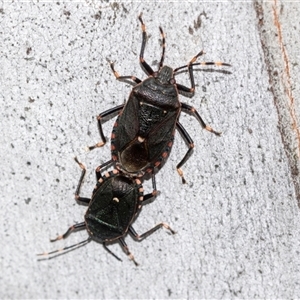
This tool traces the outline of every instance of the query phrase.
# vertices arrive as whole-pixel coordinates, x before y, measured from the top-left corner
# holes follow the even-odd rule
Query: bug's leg
[[[190,78],[191,87],[187,87],[183,85],[179,84],[177,84],[177,86],[178,90],[183,92],[187,94],[190,98],[191,97],[194,95],[195,91],[195,86],[193,70],[193,64],[197,59],[200,56],[204,54],[203,50],[202,52],[201,50],[197,55],[193,57],[191,61],[186,66],[188,69],[189,74]],[[180,69],[184,68],[182,67],[180,67],[174,70],[174,75]]]
[[[102,178],[101,169],[107,166],[108,165],[112,164],[113,160],[110,160],[97,167],[95,171],[96,175],[97,181],[101,178]]]
[[[129,226],[129,232],[134,238],[136,240],[140,241],[144,239],[159,229],[163,227],[170,231],[173,234],[177,233],[166,223],[162,222],[161,222],[146,232],[140,235],[138,234],[137,233],[132,226]]]
[[[84,222],[76,224],[75,224],[70,227],[69,228],[66,232],[62,235],[57,236],[55,239],[50,239],[50,242],[54,242],[62,239],[66,239],[72,232],[75,232],[81,230],[86,229],[86,223]]]
[[[122,104],[115,107],[105,111],[101,113],[97,116],[98,130],[102,141],[92,146],[87,146],[88,150],[92,150],[96,148],[104,146],[106,144],[106,140],[105,136],[103,132],[102,125],[102,119],[109,116],[113,115],[120,112],[123,108],[125,104]]]
[[[81,197],[79,196],[81,185],[82,187],[83,180],[86,172],[86,168],[85,167],[82,163],[78,161],[77,157],[74,158],[74,159],[77,164],[79,165],[82,170],[81,174],[77,187],[75,191],[75,200],[80,204],[84,205],[88,205],[89,204],[91,199],[89,198]]]
[[[190,156],[192,152],[194,147],[194,143],[192,139],[181,123],[178,120],[176,123],[176,127],[187,144],[189,148],[182,160],[180,161],[176,167],[178,173],[181,177],[182,179],[182,183],[185,184],[186,182],[186,181],[183,175],[183,170],[182,172],[181,168],[186,161],[187,161]]]
[[[135,85],[141,82],[142,81],[138,78],[134,76],[120,76],[118,72],[116,71],[114,67],[114,63],[112,62],[110,62],[110,66],[117,80],[127,82],[130,84]]]
[[[218,132],[216,131],[205,123],[195,108],[185,103],[181,103],[182,109],[185,110],[186,110],[194,116],[200,123],[203,129],[204,128],[206,130],[211,132],[218,136],[222,135],[221,134],[221,132]]]
[[[156,197],[158,192],[156,188],[156,185],[155,174],[152,173],[152,185],[153,189],[152,193],[151,193],[144,195],[143,200],[143,202],[145,202],[150,199]]]
[[[82,170],[81,174],[75,193],[75,200],[81,204],[88,205],[90,201],[90,199],[88,198],[84,198],[79,196],[80,189],[86,172],[86,169],[84,165],[78,161],[77,157],[73,158]],[[86,224],[87,223],[84,222],[76,224],[73,225],[62,235],[57,236],[55,239],[50,239],[50,242],[54,242],[62,239],[66,239],[72,232],[75,232],[81,230],[86,229]],[[45,252],[37,255],[42,256],[48,256],[57,253],[72,249],[73,248],[77,248],[82,246],[88,243],[91,239],[92,238],[88,238],[88,239],[79,243],[69,246],[65,247],[61,249],[55,250],[51,252]],[[52,256],[51,258],[47,258],[49,259],[53,258]]]
[[[132,260],[136,266],[140,265],[135,261],[134,257],[131,252],[130,252],[128,247],[124,239],[123,238],[119,238],[118,240],[124,252],[126,253],[130,260]]]
[[[226,63],[220,62],[203,62],[195,63],[198,57],[204,54],[203,50],[202,50],[195,56],[194,56],[188,64],[184,66],[179,67],[175,69],[174,68],[174,72],[175,76],[177,72],[182,69],[187,68],[188,68],[188,70],[190,78],[191,87],[187,87],[183,85],[179,84],[176,84],[179,91],[181,91],[187,94],[187,96],[192,97],[194,94],[195,90],[195,86],[193,70],[193,66],[197,65],[206,66],[210,65],[217,66],[231,66],[231,65]]]
[[[46,256],[46,258],[37,259],[40,261],[43,260],[48,260],[56,257],[60,255],[64,252],[65,253],[74,250],[83,246],[84,246],[91,241],[91,240],[90,236],[89,238],[85,240],[75,244],[59,249],[49,252],[44,252],[36,255],[39,256]],[[49,257],[49,256],[57,253],[59,254]]]
[[[119,257],[114,254],[106,245],[104,241],[103,245],[104,249],[109,252],[112,256],[114,256],[117,260],[122,261]]]

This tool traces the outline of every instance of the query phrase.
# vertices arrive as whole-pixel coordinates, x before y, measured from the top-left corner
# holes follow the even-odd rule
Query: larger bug
[[[145,238],[163,226],[173,234],[175,233],[168,224],[162,222],[146,232],[140,235],[136,232],[132,226],[133,222],[140,211],[144,203],[156,195],[155,179],[153,182],[153,192],[145,195],[143,193],[143,187],[140,180],[126,177],[116,169],[103,175],[97,171],[97,184],[93,191],[91,198],[84,198],[79,195],[84,176],[86,172],[85,166],[75,159],[82,170],[81,176],[75,192],[75,199],[79,204],[89,205],[84,217],[84,222],[79,223],[72,226],[63,234],[50,241],[53,242],[66,238],[73,232],[86,229],[89,235],[88,239],[74,245],[50,252],[45,252],[38,255],[48,256],[77,247],[81,246],[88,243],[93,240],[103,244],[104,248],[118,259],[107,247],[106,244],[111,242],[118,241],[124,251],[133,262],[138,265],[133,256],[129,250],[124,238],[129,231],[133,238],[139,241]]]
[[[144,53],[147,37],[145,25],[140,14],[139,19],[141,24],[142,32],[142,44],[140,54],[140,63],[148,78],[143,81],[133,76],[121,76],[115,71],[113,62],[110,66],[117,80],[126,81],[130,81],[134,86],[126,103],[103,112],[97,118],[99,131],[102,141],[89,149],[102,146],[107,142],[103,132],[102,123],[103,118],[119,113],[118,117],[114,125],[111,136],[111,146],[112,160],[100,166],[101,167],[110,163],[114,163],[118,169],[130,176],[142,176],[146,173],[152,173],[168,156],[173,144],[175,129],[176,127],[188,145],[188,150],[176,167],[179,174],[182,178],[183,184],[185,181],[181,167],[188,159],[194,146],[193,141],[185,129],[179,121],[179,117],[181,110],[187,111],[195,117],[200,123],[203,128],[217,135],[221,135],[205,123],[195,108],[185,103],[179,101],[179,93],[183,93],[186,96],[192,97],[195,92],[195,86],[193,68],[196,65],[205,65],[230,66],[229,64],[218,62],[202,62],[196,63],[197,58],[203,54],[203,50],[194,56],[188,64],[179,68],[173,69],[163,64],[165,53],[165,34],[160,26],[160,31],[162,38],[162,53],[158,70],[154,71],[144,59]],[[176,83],[175,77],[179,71],[186,68],[189,74],[191,87],[187,87],[183,85]]]

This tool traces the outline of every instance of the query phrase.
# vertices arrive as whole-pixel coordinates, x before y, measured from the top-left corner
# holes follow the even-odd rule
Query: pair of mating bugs
[[[156,196],[155,171],[162,165],[169,154],[173,143],[175,128],[179,131],[189,147],[185,155],[177,165],[177,170],[184,184],[185,180],[181,168],[188,159],[194,146],[191,138],[179,121],[180,111],[184,110],[193,115],[200,123],[203,128],[217,135],[221,135],[205,124],[198,112],[190,105],[180,102],[178,96],[179,92],[192,98],[195,91],[195,86],[193,70],[194,66],[202,65],[229,66],[229,64],[218,62],[196,62],[197,58],[203,55],[203,51],[199,52],[188,64],[175,69],[163,65],[165,53],[165,36],[161,27],[159,28],[162,38],[162,51],[158,71],[154,71],[144,59],[144,53],[147,37],[145,25],[140,14],[139,19],[142,31],[142,44],[140,54],[140,63],[148,78],[143,81],[133,76],[121,76],[115,71],[113,63],[109,64],[117,80],[128,81],[134,85],[128,100],[125,104],[120,105],[101,113],[98,117],[98,128],[102,141],[90,148],[102,147],[106,142],[102,127],[103,118],[110,117],[118,113],[118,117],[114,125],[111,136],[111,149],[112,159],[96,168],[97,184],[93,191],[91,199],[79,196],[80,190],[86,170],[82,163],[75,159],[82,171],[75,193],[75,199],[80,204],[89,205],[85,217],[85,221],[71,226],[66,233],[52,240],[52,242],[67,238],[72,232],[84,229],[88,230],[89,238],[77,244],[47,253],[39,254],[48,256],[77,247],[82,246],[93,240],[102,243],[106,249],[118,259],[107,247],[106,244],[118,240],[124,251],[133,262],[138,265],[126,244],[124,238],[128,232],[137,240],[142,240],[163,226],[173,234],[175,233],[167,223],[161,223],[139,236],[133,228],[132,224],[146,201]],[[182,70],[187,70],[189,74],[191,87],[186,86],[176,83],[175,76]],[[148,194],[144,195],[141,180],[148,174],[152,175],[153,192]],[[102,175],[101,169],[111,164],[115,165],[115,169]]]

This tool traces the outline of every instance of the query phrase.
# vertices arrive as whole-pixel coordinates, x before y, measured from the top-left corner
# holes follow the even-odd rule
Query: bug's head
[[[166,84],[175,83],[174,77],[174,73],[173,69],[167,66],[163,66],[155,75],[156,80],[157,80],[162,84]],[[174,83],[173,81],[174,79]]]

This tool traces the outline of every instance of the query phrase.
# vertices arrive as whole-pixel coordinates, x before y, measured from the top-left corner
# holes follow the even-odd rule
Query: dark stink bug
[[[86,170],[84,166],[75,158],[82,170],[81,176],[75,192],[75,199],[80,204],[89,205],[84,218],[84,222],[73,225],[65,233],[50,241],[54,242],[58,240],[67,238],[72,232],[85,229],[88,230],[89,238],[79,243],[57,250],[50,252],[46,252],[37,255],[47,256],[55,254],[85,245],[92,240],[102,243],[105,249],[119,260],[121,260],[107,248],[106,244],[111,242],[118,241],[126,254],[137,265],[138,265],[133,256],[129,250],[124,238],[128,232],[132,235],[134,239],[139,241],[145,238],[163,226],[173,234],[176,233],[171,229],[169,225],[165,223],[161,223],[139,236],[131,225],[140,211],[144,202],[156,196],[155,180],[153,178],[153,192],[149,194],[143,195],[143,187],[140,180],[127,177],[121,174],[119,170],[110,171],[103,175],[97,171],[97,184],[93,191],[91,199],[79,196],[80,190]],[[51,256],[44,259],[54,258]]]
[[[112,159],[104,164],[100,166],[100,168],[107,164],[114,163],[118,169],[130,176],[142,177],[146,173],[152,173],[167,157],[172,147],[176,127],[189,147],[185,155],[177,165],[177,170],[184,184],[185,181],[181,167],[188,159],[194,146],[193,141],[185,129],[179,121],[179,117],[181,110],[185,110],[194,116],[200,123],[203,128],[217,135],[221,135],[204,122],[198,112],[190,105],[180,102],[178,96],[180,92],[186,96],[193,97],[195,90],[195,85],[193,71],[193,67],[197,65],[231,66],[229,64],[218,62],[203,62],[195,63],[198,57],[205,53],[203,51],[199,52],[187,65],[174,69],[167,66],[163,65],[165,52],[165,34],[160,26],[160,31],[162,38],[162,53],[159,65],[158,71],[154,71],[144,59],[144,53],[147,37],[145,25],[140,14],[139,19],[141,24],[142,32],[142,44],[140,54],[140,63],[144,71],[149,77],[143,81],[133,76],[121,76],[115,71],[113,63],[109,64],[117,80],[126,81],[131,81],[134,86],[127,102],[101,113],[97,118],[99,131],[102,141],[88,149],[102,146],[106,143],[106,139],[103,133],[101,120],[106,117],[114,114],[119,113],[118,117],[114,125],[111,136],[111,145]],[[187,69],[190,77],[191,88],[183,85],[176,83],[175,77],[181,69]]]

